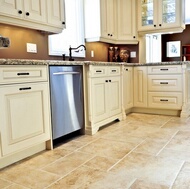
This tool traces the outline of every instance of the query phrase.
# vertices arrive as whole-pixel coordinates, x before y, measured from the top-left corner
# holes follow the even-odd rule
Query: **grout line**
[[[178,129],[168,141],[158,152],[155,156],[158,156],[161,151],[168,145],[175,136],[179,131]]]

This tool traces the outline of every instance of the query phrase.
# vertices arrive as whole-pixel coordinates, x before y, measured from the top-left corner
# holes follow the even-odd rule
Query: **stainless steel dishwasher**
[[[49,67],[50,75],[50,91],[51,105],[52,123],[53,139],[56,139],[63,136],[78,130],[82,129],[84,125],[84,121],[83,100],[83,89],[82,66],[51,66]]]

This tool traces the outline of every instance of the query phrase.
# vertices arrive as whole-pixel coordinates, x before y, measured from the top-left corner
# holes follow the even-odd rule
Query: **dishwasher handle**
[[[55,75],[70,75],[68,74],[72,75],[76,74],[80,74],[80,72],[74,72],[70,71],[66,72],[65,71],[63,72],[56,72],[52,74]]]

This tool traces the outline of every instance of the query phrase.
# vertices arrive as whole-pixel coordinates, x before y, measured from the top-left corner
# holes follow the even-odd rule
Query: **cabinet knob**
[[[107,35],[110,36],[110,34]]]
[[[22,11],[20,10],[17,12],[20,14],[22,14]]]
[[[111,37],[114,35],[110,34]]]
[[[156,27],[156,25],[153,26]]]
[[[31,14],[28,12],[26,12],[26,16],[29,16]]]
[[[111,82],[111,80],[108,81]]]
[[[162,25],[163,24],[159,24],[160,28]]]
[[[65,22],[63,20],[62,24],[65,25]]]
[[[137,37],[133,36],[134,39]]]
[[[105,82],[108,82],[108,80],[105,80]]]

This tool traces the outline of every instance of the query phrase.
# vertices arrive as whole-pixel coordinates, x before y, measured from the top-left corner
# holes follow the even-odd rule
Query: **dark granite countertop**
[[[97,65],[101,66],[112,65],[112,66],[117,65],[134,66],[149,66],[166,65],[177,65],[190,64],[190,61],[179,61],[165,62],[147,63],[131,63],[117,62],[119,63],[113,62],[109,62],[91,61],[70,61],[52,60],[39,60],[21,59],[0,59],[0,65]]]

